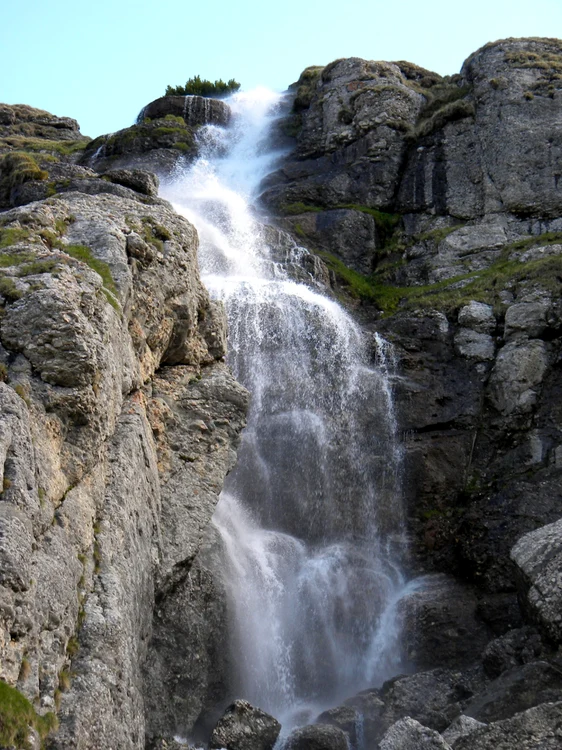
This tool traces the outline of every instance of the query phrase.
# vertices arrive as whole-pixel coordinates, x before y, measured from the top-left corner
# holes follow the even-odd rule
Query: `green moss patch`
[[[504,307],[500,294],[504,289],[516,287],[521,284],[534,283],[556,295],[562,293],[562,256],[552,256],[523,263],[511,258],[513,252],[546,245],[562,243],[562,233],[547,233],[541,236],[520,240],[505,247],[499,259],[487,269],[463,274],[432,284],[417,286],[402,287],[385,284],[382,280],[382,274],[376,272],[370,277],[364,276],[349,268],[338,258],[326,252],[316,252],[335,274],[341,285],[351,297],[375,304],[385,316],[393,314],[400,309],[433,308],[452,313],[472,300],[484,302],[499,308]],[[450,231],[446,229],[435,232]]]
[[[85,263],[102,277],[103,287],[103,291],[108,301],[116,310],[120,309],[117,299],[117,289],[108,264],[96,258],[88,247],[81,245],[61,245],[60,249],[75,259]]]
[[[5,248],[26,240],[30,235],[29,230],[17,228],[4,228],[0,228],[0,249]]]
[[[30,746],[28,740],[30,727],[34,728],[43,740],[53,731],[57,729],[58,723],[56,717],[52,712],[42,716],[38,715],[29,701],[19,691],[0,680],[0,746],[5,747],[13,746],[18,750],[29,750]]]

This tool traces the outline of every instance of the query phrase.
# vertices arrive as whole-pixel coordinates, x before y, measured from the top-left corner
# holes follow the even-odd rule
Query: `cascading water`
[[[228,130],[209,125],[200,132],[201,158],[161,191],[199,229],[202,278],[213,296],[225,301],[229,324],[229,364],[251,393],[251,407],[235,470],[229,476],[213,520],[224,541],[223,575],[230,600],[232,648],[237,669],[233,679],[235,693],[280,718],[288,726],[309,721],[321,710],[396,673],[400,663],[395,610],[405,586],[397,563],[402,531],[399,485],[400,452],[396,440],[388,373],[388,350],[383,340],[375,340],[376,364],[361,330],[335,301],[290,278],[267,244],[268,233],[249,208],[261,178],[271,169],[275,156],[263,146],[280,97],[264,90],[232,96],[233,123]]]

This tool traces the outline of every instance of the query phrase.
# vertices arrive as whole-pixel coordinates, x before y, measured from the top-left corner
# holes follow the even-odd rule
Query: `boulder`
[[[316,723],[334,726],[340,729],[346,733],[352,746],[356,748],[358,741],[358,725],[363,721],[363,717],[356,708],[349,705],[344,705],[325,711],[317,717]]]
[[[145,170],[137,169],[130,169],[128,170],[123,169],[119,170],[110,170],[104,173],[104,177],[114,183],[122,185],[144,195],[152,197],[158,194],[159,181],[158,177],[154,174]]]
[[[409,717],[407,717],[397,722],[386,732],[379,745],[379,750],[451,750],[451,746],[443,739],[439,733],[422,725],[417,721]]]
[[[483,677],[478,669],[464,672],[442,669],[435,669],[429,671],[396,678],[384,684],[380,695],[385,704],[380,724],[387,728],[400,719],[408,716],[437,731],[443,731],[460,714],[462,705],[479,690],[483,683]]]
[[[511,557],[518,569],[521,599],[526,609],[548,637],[558,643],[562,642],[562,519],[523,535],[511,550]]]
[[[231,116],[230,107],[223,101],[213,98],[189,95],[187,96],[166,96],[158,98],[144,107],[138,117],[138,123],[147,118],[153,119],[164,118],[169,115],[182,117],[189,126],[196,127],[208,124],[212,124],[225,126],[229,123]]]
[[[477,729],[486,725],[471,717],[460,714],[442,734],[443,739],[452,746],[460,737],[464,737],[469,735]]]
[[[562,694],[562,669],[552,664],[542,661],[537,661],[524,665],[515,667],[504,672],[471,700],[464,708],[464,713],[480,721],[491,722],[508,718],[517,713],[533,707],[539,704],[557,700]]]
[[[559,750],[562,745],[562,702],[546,703],[517,714],[511,718],[493,723],[476,729],[468,735],[460,737],[455,741],[454,750],[509,750],[517,748],[517,750]]]
[[[288,737],[284,746],[285,750],[349,750],[349,742],[346,733],[337,727],[326,724],[316,724],[314,725],[309,725],[293,730]]]
[[[496,678],[505,671],[514,667],[539,659],[543,651],[543,647],[540,636],[535,628],[527,626],[522,628],[511,630],[504,635],[490,642],[484,651],[482,659],[485,672],[490,678]]]
[[[273,717],[243,700],[237,700],[227,708],[224,714],[215,727],[210,737],[209,746],[212,750],[222,748],[229,750],[272,750],[281,729],[280,723]]]

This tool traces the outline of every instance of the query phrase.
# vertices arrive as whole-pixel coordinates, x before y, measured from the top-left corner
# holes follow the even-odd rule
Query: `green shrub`
[[[38,715],[29,701],[19,691],[0,680],[0,747],[8,747],[12,746],[19,750],[27,750],[31,747],[28,741],[30,727],[34,727],[42,739],[46,738],[49,733],[57,728],[58,724],[55,714],[49,713],[42,716]]]
[[[207,97],[218,97],[225,96],[240,89],[240,84],[234,79],[225,82],[221,79],[215,80],[214,83],[206,79],[201,79],[199,75],[187,80],[184,86],[179,85],[174,87],[169,85],[166,87],[165,96],[182,95],[195,95]]]

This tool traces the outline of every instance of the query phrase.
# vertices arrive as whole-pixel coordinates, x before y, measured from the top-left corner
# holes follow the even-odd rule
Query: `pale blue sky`
[[[472,0],[465,2],[434,0],[330,0],[314,3],[307,0],[285,0],[274,4],[265,0],[196,0],[98,0],[87,4],[71,0],[0,0],[0,102],[25,103],[78,119],[83,133],[92,137],[130,125],[145,104],[163,94],[167,84],[177,85],[196,74],[209,79],[236,77],[247,90],[260,84],[281,91],[297,78],[304,66],[327,63],[339,57],[355,56],[381,60],[406,59],[443,74],[456,73],[468,55],[486,42],[510,36],[541,36],[562,37],[562,0]]]

